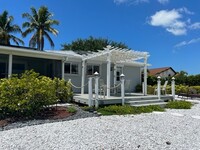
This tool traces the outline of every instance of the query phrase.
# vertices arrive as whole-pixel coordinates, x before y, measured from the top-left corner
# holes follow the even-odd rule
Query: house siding
[[[162,72],[159,74],[162,78],[163,78],[171,76],[174,76],[175,75],[174,71],[173,71],[170,69],[167,70]]]
[[[130,82],[130,89],[126,89],[125,93],[126,92],[135,92],[135,88],[137,84],[141,84],[141,74],[140,67],[126,66],[124,66],[124,72],[123,72],[125,76],[125,80],[130,80],[131,84]]]

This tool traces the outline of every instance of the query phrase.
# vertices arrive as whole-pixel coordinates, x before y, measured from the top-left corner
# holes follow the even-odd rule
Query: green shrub
[[[103,115],[118,115],[133,114],[148,113],[155,111],[164,111],[164,109],[159,106],[149,106],[135,107],[127,105],[122,106],[114,105],[109,105],[111,106],[102,107],[104,108],[99,108],[98,111],[99,112]]]
[[[33,70],[29,71],[25,71],[19,78],[15,76],[12,77],[8,79],[1,79],[0,82],[0,120],[1,118],[10,117],[33,117],[38,114],[42,111],[44,107],[47,107],[52,104],[56,103],[58,98],[56,95],[56,89],[55,82],[51,79],[47,77],[43,76],[39,76],[39,74],[34,72]]]
[[[96,108],[92,106],[82,106],[84,107],[80,107],[85,111],[92,111],[96,110]]]
[[[192,103],[187,101],[171,101],[167,103],[166,108],[175,109],[191,109],[192,105]]]
[[[67,106],[67,110],[69,113],[73,113],[77,112],[76,108],[72,106],[68,107]]]
[[[154,95],[154,91],[156,87],[157,86],[153,86],[149,85],[148,84],[147,89],[148,94],[153,95]]]
[[[68,82],[64,80],[61,80],[57,78],[53,78],[55,79],[53,80],[55,85],[56,91],[56,95],[61,102],[63,103],[67,102],[71,102],[72,101],[73,93],[71,88],[71,84]]]
[[[142,92],[142,85],[141,84],[137,84],[135,88],[135,92]]]

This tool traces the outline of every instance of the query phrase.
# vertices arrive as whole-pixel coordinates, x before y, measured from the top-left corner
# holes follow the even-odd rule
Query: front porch
[[[157,95],[145,95],[145,97],[143,93],[126,93],[124,99],[126,104],[133,106],[138,106],[155,105],[165,105],[166,103],[166,101],[174,99],[173,98],[173,96],[169,95],[162,95],[159,100]],[[99,97],[98,101],[99,105],[105,105],[118,104],[122,104],[122,100],[121,96],[113,96],[107,97],[109,98],[102,96],[104,95],[99,95]],[[75,94],[73,98],[75,102],[87,105],[89,105],[89,94]],[[95,102],[95,96],[93,96],[92,100],[93,106]]]

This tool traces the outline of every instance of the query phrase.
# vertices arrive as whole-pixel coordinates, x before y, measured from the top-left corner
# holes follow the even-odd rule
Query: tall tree
[[[44,6],[41,6],[38,11],[33,7],[31,9],[31,14],[27,13],[24,13],[23,12],[22,17],[27,19],[28,21],[23,23],[23,28],[28,28],[22,33],[23,37],[26,37],[28,34],[33,33],[29,42],[29,46],[32,47],[36,47],[37,44],[37,50],[43,50],[44,48],[44,37],[48,40],[52,48],[54,47],[54,43],[49,34],[50,33],[57,35],[58,33],[58,31],[51,26],[56,25],[57,25],[60,23],[56,20],[51,19],[53,16],[53,14],[49,12],[48,8]]]
[[[124,48],[128,48],[128,46],[127,46],[123,43],[119,42],[115,42],[107,39],[101,38],[95,38],[91,36],[87,39],[77,39],[76,41],[72,41],[72,43],[70,44],[66,44],[66,43],[61,45],[63,51],[64,50],[71,50],[79,52],[82,51],[94,51],[96,52],[98,50],[104,50],[102,49],[108,45],[110,45],[116,47]]]
[[[12,33],[22,33],[22,31],[20,27],[18,25],[14,24],[13,23],[14,19],[13,16],[8,16],[8,12],[6,11],[4,11],[0,16],[0,44],[6,45],[10,45],[12,40],[15,44],[19,45],[19,43],[24,45],[24,42],[19,38],[13,35]]]

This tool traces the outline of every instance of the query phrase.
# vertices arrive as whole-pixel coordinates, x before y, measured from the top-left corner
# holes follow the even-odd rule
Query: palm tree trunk
[[[40,46],[39,47],[42,52],[43,48],[43,29],[40,29],[39,34],[39,44]]]

